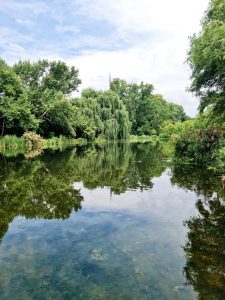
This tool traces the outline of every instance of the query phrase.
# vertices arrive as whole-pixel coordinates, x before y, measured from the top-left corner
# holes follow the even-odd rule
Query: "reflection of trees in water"
[[[153,147],[149,144],[140,144],[131,146],[127,144],[111,144],[98,151],[94,150],[94,152],[81,157],[77,157],[79,164],[77,162],[77,167],[74,171],[77,175],[77,181],[82,181],[87,188],[92,188],[108,186],[112,192],[119,194],[131,189],[141,189],[152,188],[152,183],[151,181],[152,177],[161,175],[165,168],[165,162],[161,161],[162,153],[159,148]]]
[[[17,216],[23,216],[27,218],[64,219],[68,218],[72,211],[76,211],[81,208],[81,203],[83,199],[79,191],[73,188],[73,182],[83,182],[85,187],[90,188],[103,187],[105,186],[110,188],[112,192],[119,194],[130,189],[143,189],[152,187],[152,177],[161,175],[165,168],[165,163],[161,159],[163,155],[161,148],[147,145],[109,144],[101,149],[99,148],[91,147],[80,150],[67,150],[61,153],[59,152],[54,153],[48,152],[41,157],[31,160],[22,159],[18,157],[13,159],[2,159],[0,162],[1,174],[0,191],[0,237],[4,235],[8,228],[8,224]]]
[[[189,218],[185,223],[188,229],[187,240],[184,249],[186,256],[186,264],[184,268],[184,272],[186,276],[187,283],[192,285],[194,289],[198,294],[198,299],[212,300],[213,299],[219,300],[225,299],[225,203],[223,199],[224,195],[224,190],[219,180],[209,172],[197,169],[191,171],[184,168],[175,168],[172,177],[172,182],[177,184],[179,186],[195,191],[200,195],[202,199],[197,200],[196,205],[198,212],[198,216]]]
[[[212,171],[198,167],[174,165],[172,168],[172,172],[171,183],[176,185],[184,189],[194,191],[198,195],[202,195],[210,197],[216,192],[221,197],[225,198],[225,190],[221,183],[221,179],[219,176],[215,176],[215,173]]]
[[[197,201],[196,206],[200,215],[197,217],[193,217],[186,221],[186,224],[188,228],[188,240],[184,248],[187,260],[184,270],[188,283],[192,285],[199,296],[199,299],[205,299],[209,300],[214,299],[225,299],[225,205],[224,201],[217,198],[205,201],[199,200]]]
[[[27,218],[64,219],[68,218],[72,211],[80,209],[81,205],[82,197],[78,191],[73,189],[72,184],[61,174],[55,176],[50,172],[45,164],[39,160],[32,161],[26,160],[20,161],[18,160],[14,162],[9,160],[1,169],[3,169],[0,187],[0,237],[7,231],[8,225],[16,216],[23,216]]]

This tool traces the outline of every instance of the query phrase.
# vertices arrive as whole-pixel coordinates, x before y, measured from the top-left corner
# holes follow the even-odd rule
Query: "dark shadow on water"
[[[198,295],[198,299],[205,300],[221,300],[225,299],[225,200],[224,202],[225,191],[220,178],[209,171],[205,170],[175,166],[173,169],[171,181],[180,187],[196,192],[199,198],[196,202],[197,216],[191,217],[184,221],[188,231],[187,236],[187,240],[183,248],[186,255],[186,264],[184,268],[184,272],[188,284],[192,285]]]

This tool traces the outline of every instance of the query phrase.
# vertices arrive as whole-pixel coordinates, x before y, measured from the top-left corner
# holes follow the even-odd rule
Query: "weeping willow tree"
[[[119,98],[117,94],[112,91],[104,91],[106,92],[91,90],[93,89],[87,89],[82,92],[82,97],[74,101],[74,105],[78,108],[77,113],[77,121],[78,119],[76,130],[78,136],[82,135],[83,137],[92,138],[98,137],[99,135],[103,135],[108,140],[126,139],[129,135],[131,126],[126,108],[122,101]]]
[[[124,104],[128,112],[130,121],[132,125],[131,128],[131,133],[137,135],[146,135],[159,134],[160,132],[161,125],[166,121],[173,123],[177,121],[183,121],[187,119],[187,116],[184,111],[182,106],[178,105],[174,103],[170,103],[165,100],[162,95],[156,94],[153,93],[155,87],[151,84],[141,82],[140,84],[134,83],[128,83],[124,80],[118,78],[114,78],[110,85],[110,90],[117,94]]]

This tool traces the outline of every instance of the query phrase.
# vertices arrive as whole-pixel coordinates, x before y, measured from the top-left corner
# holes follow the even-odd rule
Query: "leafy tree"
[[[110,89],[116,93],[123,102],[124,103],[129,114],[129,118],[131,122],[132,126],[131,131],[132,134],[137,134],[138,122],[137,114],[140,107],[140,105],[144,99],[148,96],[152,95],[153,87],[151,84],[146,84],[142,83],[139,85],[135,83],[128,84],[125,80],[122,80],[118,78],[116,78],[111,82]]]
[[[71,99],[65,98],[61,93],[57,92],[52,97],[46,110],[41,116],[42,120],[39,127],[38,132],[43,136],[57,136],[62,135],[74,137],[77,135],[74,129],[75,117],[75,111]]]
[[[92,138],[103,135],[109,140],[123,139],[127,138],[130,132],[130,124],[127,111],[123,103],[119,98],[117,94],[111,91],[101,92],[103,91],[96,91],[89,89],[82,91],[82,97],[73,102],[73,105],[78,108],[77,114],[80,121],[77,124],[76,131],[80,133],[82,137],[85,137],[85,132],[88,132],[88,136]]]
[[[202,21],[202,30],[198,35],[194,35],[191,39],[191,46],[188,55],[188,61],[192,70],[192,76],[191,74],[192,83],[190,90],[200,97],[200,111],[203,111],[207,106],[213,105],[215,114],[220,114],[223,120],[225,116],[225,48],[225,4],[224,0],[211,0],[209,7]]]
[[[46,60],[40,60],[35,63],[28,61],[20,61],[12,67],[16,73],[21,79],[24,85],[29,91],[31,90],[35,92],[42,92],[47,89],[53,93],[60,92],[64,95],[69,95],[73,92],[76,91],[81,81],[78,77],[78,70],[73,66],[71,67],[67,66],[65,62],[59,61],[54,61],[50,62]]]
[[[168,113],[168,119],[172,121],[173,122],[183,122],[185,121],[190,118],[186,115],[186,114],[182,106],[177,104],[171,103],[167,103]]]
[[[29,61],[21,61],[13,66],[13,69],[21,81],[27,94],[27,96],[32,108],[32,112],[39,121],[40,123],[37,131],[44,136],[64,134],[70,136],[76,136],[72,126],[72,114],[73,110],[70,101],[64,98],[68,97],[72,92],[77,91],[78,86],[81,82],[78,76],[78,70],[74,67],[67,66],[64,62],[58,61],[50,62],[46,60],[41,60],[33,64]]]
[[[129,114],[129,118],[132,124],[131,133],[140,135],[144,134],[148,135],[155,134],[159,134],[162,123],[168,120],[172,120],[170,122],[183,121],[187,119],[187,117],[182,107],[182,106],[175,104],[167,102],[161,95],[153,94],[154,87],[150,84],[144,84],[143,82],[140,84],[132,83],[128,84],[126,81],[116,78],[111,82],[110,89],[114,91],[124,103]]]
[[[202,28],[199,34],[192,37],[190,48],[188,55],[188,61],[191,67],[192,73],[191,77],[192,81],[190,89],[197,96],[200,98],[200,107],[199,105],[200,115],[193,122],[191,127],[178,134],[181,136],[176,141],[175,153],[175,157],[182,161],[190,162],[197,164],[205,165],[218,170],[223,170],[225,165],[225,130],[224,126],[225,114],[225,27],[225,2],[222,0],[211,0],[207,10],[202,21]]]
[[[119,79],[114,79],[111,84],[109,91],[98,91],[91,89],[84,90],[80,98],[76,99],[71,98],[73,92],[77,91],[79,85],[81,81],[78,77],[78,70],[74,67],[67,66],[64,62],[58,61],[50,62],[46,60],[39,60],[38,62],[20,61],[11,68],[2,60],[0,60],[0,120],[1,130],[0,134],[12,134],[21,135],[26,131],[35,131],[45,137],[63,135],[71,137],[81,137],[92,140],[99,136],[104,136],[107,140],[126,139],[130,133],[135,134],[159,134],[161,125],[164,121],[171,120],[171,122],[179,121],[183,121],[186,117],[182,107],[178,105],[166,102],[162,96],[153,94],[153,85],[147,84],[126,83],[126,81]]]
[[[32,128],[36,128],[38,124],[38,121],[32,113],[30,104],[28,98],[21,81],[19,77],[15,73],[12,68],[8,66],[3,60],[0,60],[0,113],[1,135],[8,133],[16,133],[20,134],[24,131]]]

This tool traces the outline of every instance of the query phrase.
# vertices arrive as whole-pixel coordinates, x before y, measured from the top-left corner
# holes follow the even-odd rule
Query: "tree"
[[[64,62],[58,61],[54,61],[50,62],[46,60],[40,60],[34,64],[29,61],[21,61],[13,66],[13,69],[22,83],[27,95],[29,103],[30,103],[32,112],[39,121],[39,125],[37,131],[44,136],[64,134],[68,136],[76,136],[73,127],[73,110],[71,100],[67,99],[70,94],[78,89],[78,86],[81,82],[78,76],[78,70],[74,67],[67,66]]]
[[[200,97],[200,104],[199,108],[201,112],[207,107],[212,105],[214,109],[214,113],[222,116],[223,120],[225,117],[225,4],[224,0],[211,0],[209,7],[202,21],[202,30],[198,35],[194,35],[191,39],[190,49],[188,55],[188,61],[192,71],[191,77],[192,81],[190,89],[196,96]]]
[[[141,115],[140,114],[139,110],[143,103],[146,99],[147,98],[151,96],[154,89],[153,85],[149,84],[144,84],[142,81],[141,84],[133,83],[128,84],[125,80],[122,80],[118,78],[116,78],[111,82],[110,89],[116,93],[123,102],[129,114],[129,118],[132,125],[131,132],[133,134],[137,134],[137,130],[140,125],[138,123],[138,118],[137,114]]]
[[[11,68],[2,60],[0,60],[0,116],[1,134],[9,133],[10,134],[22,135],[26,131],[34,131],[44,137],[64,135],[70,137],[81,137],[92,140],[100,135],[105,136],[108,140],[125,139],[131,134],[159,134],[162,122],[169,120],[172,122],[183,121],[186,117],[182,107],[178,105],[166,102],[161,95],[157,95],[153,94],[154,87],[150,84],[127,83],[126,81],[119,79],[113,79],[109,91],[97,91],[89,88],[83,91],[81,97],[77,99],[71,98],[72,93],[78,90],[78,86],[81,82],[78,76],[78,70],[74,67],[67,66],[64,62],[58,61],[39,60],[38,62],[20,61]]]
[[[142,82],[141,84],[133,83],[128,84],[126,81],[116,78],[111,82],[110,89],[116,93],[123,102],[129,114],[129,118],[132,125],[131,130],[131,134],[148,135],[155,134],[159,134],[160,128],[163,122],[170,120],[171,122],[182,121],[188,119],[182,107],[182,106],[175,104],[167,102],[162,96],[157,94],[153,94],[154,87],[150,84],[145,84]]]
[[[50,62],[47,60],[40,60],[37,62],[32,63],[29,61],[21,61],[13,66],[15,72],[21,79],[25,87],[29,90],[39,91],[43,91],[47,89],[53,92],[60,92],[64,95],[70,95],[72,92],[77,91],[79,85],[81,81],[78,77],[78,70],[73,66],[71,67],[67,66],[65,62],[59,61],[54,61]]]
[[[42,116],[43,121],[41,123],[39,127],[39,133],[43,136],[56,136],[63,135],[73,137],[77,136],[74,128],[76,112],[72,104],[72,100],[65,98],[61,93],[57,93],[51,97],[51,105],[45,109],[47,109],[45,114],[44,112]]]
[[[87,89],[82,92],[81,98],[73,102],[73,105],[78,108],[77,114],[80,121],[77,125],[76,131],[80,133],[84,137],[88,132],[89,138],[94,138],[100,135],[104,135],[106,139],[110,140],[123,139],[127,138],[130,132],[130,124],[129,120],[128,113],[122,101],[115,92],[111,91],[101,92],[103,91],[96,91],[91,89]]]
[[[1,135],[8,133],[16,133],[21,134],[23,131],[38,127],[38,121],[32,113],[32,108],[28,99],[27,94],[19,77],[15,74],[14,70],[10,67],[2,60],[0,60],[0,117]]]

